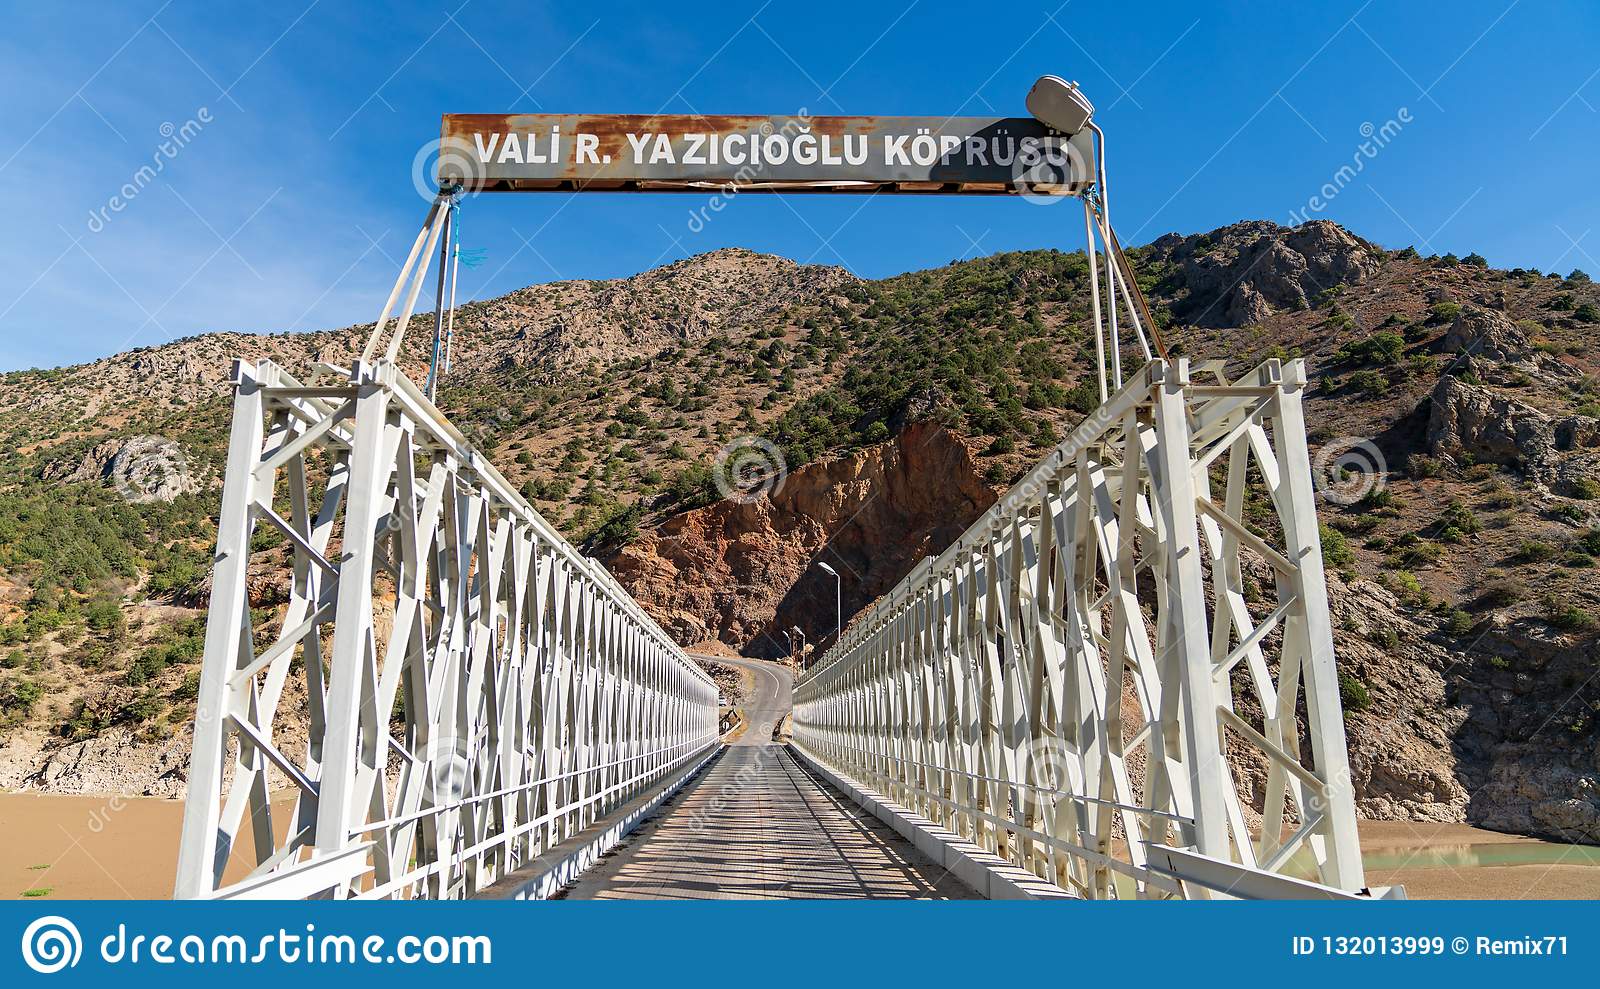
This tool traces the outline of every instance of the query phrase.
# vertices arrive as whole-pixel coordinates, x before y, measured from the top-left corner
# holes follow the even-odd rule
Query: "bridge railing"
[[[660,785],[717,739],[717,691],[711,681],[601,567],[569,546],[391,362],[322,369],[303,385],[274,364],[239,365],[176,891],[177,897],[458,897],[472,894],[641,792]]]
[[[1011,862],[1088,898],[1282,894],[1292,877],[1351,894],[1364,888],[1301,399],[1306,380],[1303,362],[1268,361],[1234,382],[1212,361],[1193,382],[1182,359],[1152,361],[936,559],[927,559],[856,621],[795,687],[794,741],[813,757]]]

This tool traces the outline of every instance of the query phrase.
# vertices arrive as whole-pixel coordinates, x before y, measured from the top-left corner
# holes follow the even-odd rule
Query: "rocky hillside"
[[[720,251],[619,281],[538,284],[460,312],[456,368],[440,402],[555,524],[601,556],[675,635],[771,656],[789,648],[784,630],[798,625],[815,644],[833,628],[833,582],[813,564],[823,560],[842,572],[845,621],[923,555],[938,550],[1095,405],[1084,256],[1051,250],[994,256],[876,281],[742,251]],[[1306,412],[1329,500],[1321,507],[1360,809],[1371,816],[1459,821],[1600,843],[1600,655],[1595,630],[1600,588],[1591,577],[1600,546],[1600,402],[1593,334],[1600,321],[1600,293],[1586,275],[1490,270],[1481,260],[1383,249],[1324,221],[1289,229],[1257,220],[1194,236],[1168,235],[1132,254],[1169,346],[1196,356],[1305,356],[1314,378]],[[270,357],[291,366],[349,359],[366,327],[297,336],[208,335],[77,367],[0,376],[0,785],[180,792],[227,408],[224,381],[229,357]],[[732,499],[714,467],[719,452],[754,445],[766,459],[753,497]],[[418,319],[405,358],[419,370],[428,328]],[[275,591],[264,583],[255,606],[275,607]]]

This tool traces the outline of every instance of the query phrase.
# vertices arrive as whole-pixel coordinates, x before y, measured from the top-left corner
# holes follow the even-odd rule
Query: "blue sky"
[[[67,364],[205,331],[317,329],[374,319],[426,207],[413,182],[414,161],[446,112],[626,112],[1020,114],[1028,84],[1045,71],[1080,81],[1108,132],[1114,219],[1126,244],[1255,217],[1287,222],[1359,152],[1364,126],[1410,118],[1319,213],[1387,246],[1485,255],[1493,265],[1600,271],[1600,202],[1593,184],[1600,134],[1600,5],[1576,0],[1465,0],[1447,5],[1351,0],[1315,4],[1154,2],[750,4],[718,8],[672,4],[402,3],[369,6],[305,0],[263,5],[131,0],[113,4],[12,4],[0,52],[0,174],[9,220],[0,227],[0,369]],[[463,291],[480,298],[543,280],[619,276],[719,247],[740,246],[880,276],[1008,249],[1079,246],[1078,214],[986,199],[740,197],[699,233],[688,227],[697,196],[479,196],[463,209],[463,246],[483,249],[486,263],[462,276]],[[182,148],[121,212],[93,215],[190,120]]]

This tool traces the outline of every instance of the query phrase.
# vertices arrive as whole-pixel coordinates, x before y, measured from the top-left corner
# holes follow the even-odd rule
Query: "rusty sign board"
[[[442,186],[458,186],[467,191],[891,192],[1074,195],[1092,183],[1093,150],[1089,133],[1062,134],[1031,118],[951,117],[809,116],[804,111],[792,116],[453,114],[443,116],[437,175]]]

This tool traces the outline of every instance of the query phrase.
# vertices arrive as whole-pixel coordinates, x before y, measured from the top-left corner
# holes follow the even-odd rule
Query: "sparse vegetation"
[[[768,438],[780,448],[789,469],[892,439],[904,423],[926,419],[949,427],[971,446],[982,481],[1006,485],[1099,405],[1082,253],[1034,251],[971,260],[873,282],[821,275],[802,291],[779,291],[793,273],[765,281],[739,269],[719,288],[633,293],[618,304],[602,282],[530,288],[513,327],[490,303],[462,311],[469,344],[439,400],[470,441],[492,454],[518,491],[565,534],[601,554],[721,495],[711,465],[719,447],[744,434]],[[1600,484],[1586,476],[1566,485],[1504,458],[1422,442],[1427,416],[1412,418],[1440,373],[1456,373],[1490,391],[1551,413],[1600,417],[1600,384],[1575,373],[1552,381],[1526,361],[1515,366],[1443,353],[1444,328],[1481,300],[1505,293],[1505,313],[1538,350],[1538,359],[1593,371],[1585,352],[1600,301],[1589,279],[1490,270],[1481,255],[1423,261],[1412,250],[1373,254],[1387,272],[1365,286],[1306,286],[1306,310],[1274,297],[1273,312],[1232,324],[1228,297],[1197,291],[1176,248],[1134,249],[1135,272],[1174,353],[1227,357],[1233,374],[1261,359],[1306,357],[1313,380],[1306,416],[1325,443],[1341,436],[1377,436],[1396,470],[1355,506],[1323,504],[1319,534],[1326,567],[1345,578],[1376,574],[1407,610],[1433,609],[1421,625],[1458,639],[1493,623],[1543,621],[1571,636],[1591,635],[1599,602],[1589,566],[1600,553],[1600,529],[1592,528]],[[87,737],[112,725],[165,726],[193,714],[201,633],[195,619],[211,561],[216,488],[168,504],[130,505],[101,484],[44,482],[46,464],[78,461],[111,427],[83,416],[81,371],[69,368],[0,375],[0,579],[0,717],[47,727],[61,739]],[[217,466],[225,440],[227,402],[222,396],[141,395],[106,415],[116,430],[180,436],[196,464]],[[1187,241],[1181,250],[1225,259],[1232,248],[1227,231]],[[622,328],[603,345],[550,328],[571,315],[571,326]],[[1339,683],[1351,712],[1373,704],[1366,682],[1349,673]],[[251,550],[268,556],[286,551],[281,533],[263,527]],[[1365,634],[1381,650],[1400,650],[1403,634],[1384,626]],[[1271,583],[1246,578],[1251,608],[1271,602]],[[1246,521],[1271,537],[1266,504],[1250,502]],[[42,413],[17,411],[53,395],[71,396]],[[1125,338],[1124,369],[1133,373],[1142,361]],[[546,338],[577,350],[556,364]]]

